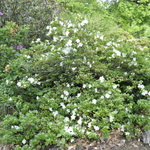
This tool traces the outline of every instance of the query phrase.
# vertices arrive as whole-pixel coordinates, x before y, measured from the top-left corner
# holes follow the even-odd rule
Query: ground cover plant
[[[2,40],[0,50],[1,63],[0,70],[0,103],[2,112],[1,115],[1,127],[0,134],[2,138],[0,140],[2,144],[14,144],[16,150],[36,150],[41,149],[49,145],[53,145],[66,146],[67,141],[74,142],[79,137],[97,141],[100,136],[107,138],[112,130],[119,129],[127,139],[139,137],[142,132],[150,129],[150,82],[150,52],[147,43],[139,46],[140,41],[128,39],[133,35],[127,37],[122,33],[129,34],[116,26],[120,32],[111,32],[111,26],[106,34],[106,27],[102,33],[102,25],[99,32],[97,27],[92,27],[93,18],[96,16],[93,9],[85,18],[84,13],[75,12],[81,7],[75,2],[71,4],[77,6],[76,11],[71,9],[70,16],[73,16],[72,21],[67,19],[67,15],[63,18],[56,16],[45,28],[45,32],[44,39],[40,36],[31,41],[28,47],[24,47],[24,39],[28,39],[28,34],[30,30],[29,26],[19,25],[13,22],[9,22],[0,29]],[[13,36],[10,28],[11,26],[19,28]],[[69,4],[60,4],[68,11]],[[104,25],[107,21],[100,19],[100,23]],[[92,7],[97,2],[93,2],[90,7]],[[108,19],[107,11],[104,15]],[[86,9],[86,3],[82,6]],[[110,23],[112,21],[110,16]]]

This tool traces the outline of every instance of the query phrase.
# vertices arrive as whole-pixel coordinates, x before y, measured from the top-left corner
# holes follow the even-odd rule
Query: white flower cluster
[[[66,109],[66,107],[64,103],[62,102],[61,101],[60,106],[64,109]]]
[[[24,138],[22,141],[22,144],[26,144],[26,140]]]
[[[18,83],[17,81],[17,86],[20,87],[25,88],[29,86],[29,82],[31,84],[35,84],[39,85],[42,83],[40,82],[39,82],[35,79],[31,77],[29,78],[28,77],[24,78],[24,79],[19,81]]]
[[[146,87],[142,84],[140,82],[138,85],[138,88],[143,89]]]
[[[96,104],[97,102],[96,98],[95,100],[94,98],[92,101],[93,104]]]
[[[82,123],[82,119],[81,116],[77,122],[80,126]]]
[[[150,91],[148,91],[146,90],[144,84],[143,86],[142,81],[140,81],[139,85],[138,83],[138,88],[141,89],[142,92],[140,93],[144,96],[147,96],[145,95],[150,96]]]
[[[110,115],[109,118],[110,122],[113,122],[114,118],[114,117]]]
[[[15,125],[10,127],[13,129],[19,130],[19,126],[18,126]]]
[[[101,83],[105,81],[105,79],[102,75],[99,79]]]
[[[84,20],[80,23],[78,23],[78,26],[79,28],[87,24],[88,24],[88,20]]]
[[[27,57],[25,58],[29,59],[32,57],[30,55],[24,55],[24,57]]]
[[[74,128],[70,126],[66,126],[65,125],[64,130],[71,135],[75,135],[76,134],[73,129]]]
[[[55,118],[57,114],[58,116],[58,111],[53,111],[52,113]]]
[[[79,29],[78,27],[80,26],[81,27],[89,23],[88,22],[87,20],[84,20],[80,23],[79,23],[77,28],[75,28],[75,25],[70,22],[72,21],[64,22],[63,22],[59,20],[56,17],[56,20],[51,22],[49,26],[46,27],[46,28],[48,31],[49,32],[45,35],[50,36],[52,33],[53,38],[53,42],[58,42],[67,43],[63,45],[65,46],[60,48],[61,49],[63,53],[67,55],[68,54],[72,51],[78,51],[72,46],[77,45],[77,48],[79,48],[83,46],[83,44],[80,40],[80,39],[73,40],[73,39],[69,37],[70,33],[71,33],[70,30],[73,30],[74,34],[75,33],[80,30],[82,30],[82,28]],[[60,30],[58,30],[59,28],[57,27],[61,26],[62,32],[61,30],[61,34],[60,35]],[[40,38],[39,40],[38,38],[36,42],[40,42]],[[55,25],[58,24],[58,26]],[[59,49],[58,46],[57,49]],[[47,43],[49,43],[48,41]]]
[[[76,113],[77,109],[76,108],[72,111],[71,120],[75,120],[76,116]],[[74,105],[75,105],[75,104],[74,103]]]
[[[150,96],[150,91],[144,90],[143,90],[141,94],[144,96],[146,95]]]

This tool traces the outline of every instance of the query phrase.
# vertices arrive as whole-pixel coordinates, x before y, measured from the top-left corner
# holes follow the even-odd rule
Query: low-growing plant
[[[142,50],[132,42],[117,36],[107,36],[99,32],[91,32],[88,28],[88,20],[77,19],[76,24],[69,21],[64,21],[57,18],[46,27],[47,32],[45,41],[38,38],[32,42],[30,48],[21,50],[17,58],[8,60],[11,70],[1,72],[3,78],[0,85],[1,99],[1,103],[13,108],[9,114],[4,117],[1,123],[1,129],[0,134],[2,137],[1,142],[5,144],[12,143],[16,145],[16,150],[24,149],[41,149],[48,145],[56,144],[63,146],[67,141],[71,141],[78,137],[86,137],[90,139],[97,139],[100,134],[106,138],[113,129],[120,129],[127,138],[138,136],[144,131],[150,129],[149,123],[150,107],[150,87],[149,83],[150,77],[150,72],[149,68],[150,62],[149,51],[144,49]]]

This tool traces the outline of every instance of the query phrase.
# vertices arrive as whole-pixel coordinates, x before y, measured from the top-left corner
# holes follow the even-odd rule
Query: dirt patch
[[[68,147],[66,147],[63,149],[68,150],[150,150],[150,145],[146,144],[139,140],[133,140],[127,141],[119,130],[114,130],[107,139],[100,137],[99,140],[95,141],[90,141],[86,139],[80,139],[82,138],[76,139],[77,140],[73,143],[68,143]],[[3,146],[5,145],[0,145],[0,150],[14,150],[14,149],[13,145],[9,145]],[[47,147],[41,150],[62,150],[63,148],[57,146],[49,146]]]

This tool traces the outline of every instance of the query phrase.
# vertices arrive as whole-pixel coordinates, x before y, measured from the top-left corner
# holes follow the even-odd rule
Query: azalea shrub
[[[49,23],[49,22],[53,20],[53,18],[59,14],[61,10],[58,4],[55,0],[47,1],[49,0],[43,1],[39,0],[35,0],[29,1],[23,0],[17,1],[19,0],[4,0],[6,1],[0,0],[1,9],[0,10],[0,27],[1,27],[5,26],[8,21],[12,21],[17,24],[16,25],[20,26],[22,25],[26,25],[30,27],[30,31],[28,39],[28,40],[31,39],[33,40],[39,36],[41,36],[43,39],[46,31],[45,28]],[[28,44],[30,43],[25,43]]]
[[[61,20],[57,17],[46,26],[46,40],[39,37],[31,42],[29,48],[20,47],[19,52],[13,52],[17,57],[9,59],[1,69],[0,75],[1,79],[0,83],[0,104],[6,107],[6,113],[1,116],[2,120],[0,134],[3,138],[0,141],[4,144],[10,143],[15,145],[15,150],[41,149],[49,145],[58,145],[63,147],[68,142],[74,142],[78,137],[96,140],[101,136],[107,138],[112,130],[118,129],[129,139],[133,137],[139,137],[143,131],[150,130],[149,122],[150,108],[150,68],[149,70],[150,62],[149,51],[148,47],[139,47],[130,40],[126,39],[121,36],[106,35],[101,32],[92,32],[88,29],[89,21],[85,18],[77,18],[77,21],[73,23],[71,21]],[[6,45],[1,46],[6,49]]]

